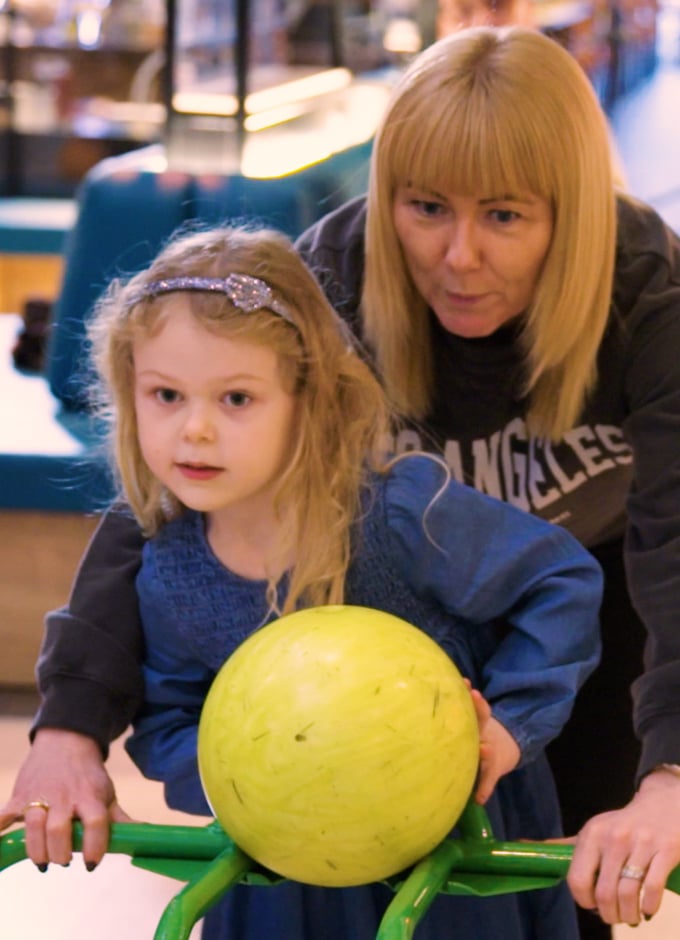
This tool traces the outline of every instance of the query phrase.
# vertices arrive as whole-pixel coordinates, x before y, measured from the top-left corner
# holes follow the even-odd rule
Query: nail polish
[[[87,861],[85,864],[86,869],[88,872],[92,872],[97,866],[97,863],[92,861]]]

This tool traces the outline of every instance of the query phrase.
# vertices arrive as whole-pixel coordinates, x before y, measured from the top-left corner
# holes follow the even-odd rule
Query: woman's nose
[[[481,251],[477,232],[473,223],[463,220],[457,222],[452,230],[446,252],[446,262],[454,270],[466,270],[478,268],[481,262]]]

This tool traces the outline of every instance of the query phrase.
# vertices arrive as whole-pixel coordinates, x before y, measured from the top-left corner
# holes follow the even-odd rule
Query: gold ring
[[[47,812],[49,811],[49,803],[43,798],[39,798],[29,802],[25,805],[24,810],[24,815],[28,809],[35,808],[39,808]]]
[[[623,867],[619,876],[620,879],[630,879],[638,881],[642,881],[644,878],[646,873],[646,869],[637,866],[627,865]]]

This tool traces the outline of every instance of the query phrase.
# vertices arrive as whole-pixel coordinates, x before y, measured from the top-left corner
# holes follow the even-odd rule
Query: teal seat
[[[189,217],[198,219],[208,224],[218,224],[238,221],[255,222],[278,229],[294,239],[325,214],[351,198],[366,191],[368,183],[368,171],[372,142],[368,141],[338,153],[322,161],[285,176],[261,179],[236,175],[216,177],[193,177],[193,195],[187,207]]]
[[[131,171],[125,166],[119,170],[114,157],[86,175],[77,195],[77,218],[66,240],[62,286],[53,308],[52,328],[47,356],[46,374],[53,393],[67,409],[81,410],[87,407],[87,387],[83,369],[86,319],[96,301],[112,278],[135,272],[150,262],[168,236],[185,218],[184,207],[190,193],[190,178],[185,175],[171,177],[147,170]]]

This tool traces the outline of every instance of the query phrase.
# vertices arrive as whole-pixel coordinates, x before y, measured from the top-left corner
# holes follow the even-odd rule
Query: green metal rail
[[[446,840],[406,874],[387,882],[395,892],[380,925],[376,940],[411,940],[418,924],[439,892],[482,897],[550,887],[565,878],[572,856],[572,845],[497,841],[493,835],[487,814],[481,807],[470,802],[459,823],[460,837]],[[258,866],[236,846],[215,821],[206,827],[122,823],[112,824],[109,852],[129,855],[136,866],[186,882],[164,911],[153,940],[188,940],[195,922],[235,884],[274,884],[284,880]],[[26,858],[25,831],[19,828],[0,837],[0,871]],[[679,866],[670,875],[666,888],[680,894],[680,870]],[[81,823],[74,823],[73,841],[75,851],[81,849],[83,833]]]

